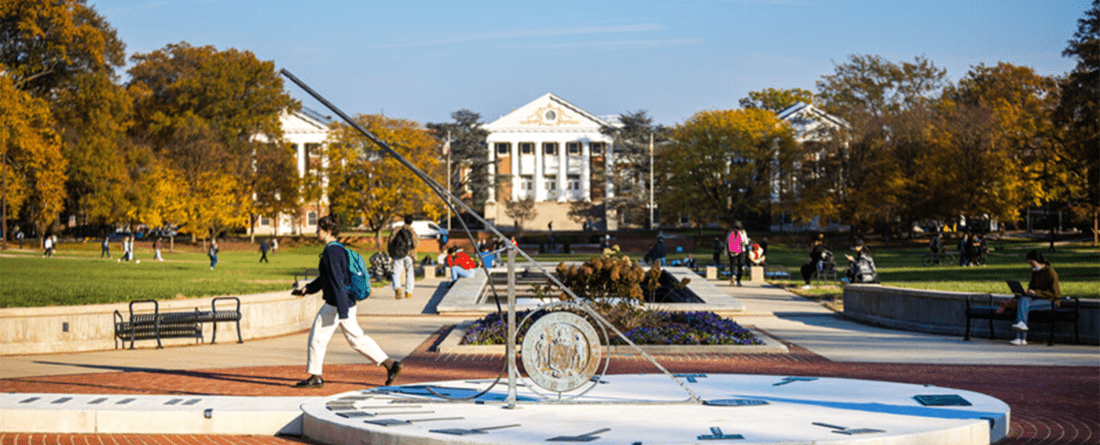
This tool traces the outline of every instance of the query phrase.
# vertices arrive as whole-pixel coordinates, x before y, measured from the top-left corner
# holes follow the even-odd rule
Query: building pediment
[[[592,131],[604,127],[611,127],[610,123],[550,93],[548,93],[484,126],[489,132],[528,131]]]

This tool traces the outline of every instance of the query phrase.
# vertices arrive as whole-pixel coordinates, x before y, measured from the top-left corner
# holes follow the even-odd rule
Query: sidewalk
[[[751,282],[736,288],[723,281],[714,284],[745,304],[746,314],[733,317],[738,323],[759,329],[791,347],[790,354],[726,354],[658,355],[657,359],[672,372],[694,372],[829,376],[928,384],[977,391],[1002,399],[1014,409],[1009,444],[1100,444],[1100,348],[1093,346],[1035,344],[1023,347],[1008,346],[1007,340],[977,339],[968,343],[959,338],[884,329],[852,322],[814,302],[777,288]],[[337,335],[332,340],[326,357],[325,388],[304,391],[291,386],[305,376],[305,350],[308,331],[287,336],[236,343],[166,348],[5,357],[0,362],[0,392],[79,394],[183,394],[316,397],[381,385],[385,377],[382,369],[369,364]],[[501,356],[440,354],[431,349],[451,327],[471,318],[436,315],[433,310],[442,294],[442,280],[431,277],[418,282],[412,299],[394,300],[390,289],[376,289],[376,295],[359,305],[359,324],[393,357],[407,364],[398,384],[465,378],[496,378],[503,362]],[[634,357],[615,357],[608,372],[614,374],[655,372],[651,364]],[[15,443],[9,436],[0,436],[0,443]]]

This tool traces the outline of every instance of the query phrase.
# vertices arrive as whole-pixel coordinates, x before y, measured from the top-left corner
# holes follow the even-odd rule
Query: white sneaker
[[[1016,331],[1025,332],[1029,330],[1028,326],[1027,326],[1024,322],[1020,321],[1011,326],[1014,331]]]
[[[1016,346],[1020,346],[1027,345],[1027,341],[1024,339],[1018,338],[1010,341],[1010,344]]]
[[[813,286],[808,284],[802,286],[801,289],[805,290],[809,290],[813,288]]]

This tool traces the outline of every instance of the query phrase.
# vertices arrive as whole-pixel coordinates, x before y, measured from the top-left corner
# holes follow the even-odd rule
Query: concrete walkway
[[[740,324],[753,326],[787,343],[796,345],[835,362],[983,365],[1100,366],[1100,347],[1058,344],[1047,347],[1043,341],[1023,347],[1010,346],[1005,340],[976,339],[968,342],[960,338],[886,329],[853,322],[815,302],[766,284],[745,282],[743,287],[730,286],[728,282],[716,280],[715,285],[746,305],[745,315],[733,317]],[[0,379],[133,370],[155,367],[162,370],[184,370],[235,367],[305,366],[305,349],[308,331],[274,338],[248,341],[242,344],[224,343],[170,348],[170,361],[165,360],[166,350],[144,349],[3,357],[0,361]],[[393,300],[390,288],[376,289],[374,296],[359,305],[359,324],[395,359],[404,359],[442,327],[472,318],[436,315],[434,309],[446,288],[442,279],[430,277],[417,283],[413,299]],[[330,343],[326,364],[361,364],[365,360],[336,335]]]

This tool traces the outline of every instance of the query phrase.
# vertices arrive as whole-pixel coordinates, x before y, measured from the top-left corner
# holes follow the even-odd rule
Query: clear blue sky
[[[964,76],[971,66],[1004,62],[1031,67],[1043,75],[1066,73],[1075,63],[1060,55],[1090,3],[1086,0],[950,0],[904,0],[831,1],[821,0],[700,0],[480,1],[88,0],[116,29],[129,54],[150,52],[176,42],[246,50],[295,74],[347,113],[379,113],[420,122],[449,122],[451,112],[464,108],[479,113],[486,123],[550,91],[599,116],[645,109],[661,125],[680,124],[697,111],[738,108],[738,99],[763,88],[802,88],[817,92],[815,82],[853,54],[874,54],[899,63],[923,55],[947,71],[952,82]],[[288,89],[307,106],[330,114],[292,85]]]

